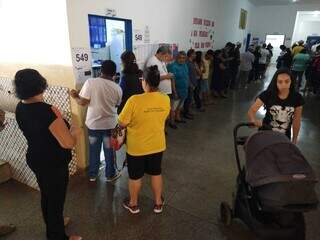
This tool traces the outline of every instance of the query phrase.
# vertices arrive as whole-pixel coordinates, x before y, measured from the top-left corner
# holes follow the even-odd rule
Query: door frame
[[[115,17],[111,17],[99,15],[93,14],[88,14],[88,18],[89,20],[89,16],[103,17],[104,18],[110,20],[123,21],[125,24],[125,40],[126,50],[128,51],[132,51],[133,49],[133,45],[132,40],[133,36],[132,25],[132,20],[128,19],[121,18]]]

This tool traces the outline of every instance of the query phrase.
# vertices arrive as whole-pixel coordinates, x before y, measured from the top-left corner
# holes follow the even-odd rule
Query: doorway
[[[269,42],[273,47],[273,56],[271,60],[271,63],[276,63],[276,61],[279,55],[280,55],[281,49],[280,51],[280,46],[284,44],[285,39],[285,35],[266,35],[266,40],[265,42],[268,46]]]
[[[100,75],[101,71],[101,65],[103,61],[107,60],[111,60],[115,62],[117,67],[117,73],[120,73],[121,69],[121,55],[124,51],[128,50],[132,51],[132,20],[109,17],[93,15],[89,15],[89,21],[90,43],[92,56],[92,60],[93,76],[96,77]]]

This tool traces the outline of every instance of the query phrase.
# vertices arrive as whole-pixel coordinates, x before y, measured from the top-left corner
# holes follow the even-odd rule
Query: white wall
[[[299,12],[297,16],[295,27],[292,39],[293,43],[294,42],[301,40],[306,40],[308,36],[319,36],[320,34],[320,12],[315,13],[313,12]]]
[[[0,27],[1,31],[0,44],[0,62],[5,63],[59,64],[70,66],[72,65],[71,60],[70,45],[66,12],[67,13],[65,0],[30,0],[26,1],[16,0],[0,0]]]
[[[105,8],[114,8],[117,12],[117,17],[129,19],[133,20],[133,29],[143,29],[147,24],[150,29],[151,43],[167,42],[170,43],[178,43],[180,49],[186,49],[190,47],[189,40],[193,17],[207,18],[215,21],[215,48],[219,48],[229,41],[242,41],[247,31],[238,29],[240,13],[240,7],[248,10],[249,21],[251,19],[252,5],[246,0],[174,0],[175,1],[167,0],[158,1],[152,0],[107,0],[68,0],[67,2],[69,25],[70,39],[72,47],[89,47],[88,14],[105,15]]]
[[[224,44],[229,41],[234,43],[238,41],[242,43],[247,38],[247,34],[251,32],[253,19],[253,13],[256,8],[253,4],[246,0],[220,0],[219,16],[218,29],[219,33],[218,40],[219,45]],[[247,21],[247,27],[243,30],[239,28],[240,10],[241,8],[247,10],[248,14]]]
[[[262,40],[264,40],[267,34],[285,34],[287,39],[285,43],[288,47],[291,45],[294,28],[296,19],[297,11],[311,11],[320,10],[320,1],[319,4],[295,4],[284,6],[258,6],[255,10],[252,17],[253,21],[251,26],[252,30],[254,36],[258,37]]]

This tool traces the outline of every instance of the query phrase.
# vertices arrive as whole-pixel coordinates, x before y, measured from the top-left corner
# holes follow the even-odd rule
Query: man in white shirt
[[[104,155],[106,164],[105,171],[105,175],[108,183],[115,180],[121,175],[116,173],[113,162],[113,151],[110,147],[110,142],[111,130],[114,129],[117,124],[118,115],[117,114],[117,107],[120,105],[122,97],[122,90],[114,81],[114,77],[116,73],[116,65],[112,60],[108,60],[103,62],[101,70],[102,74],[101,77],[88,79],[83,86],[79,94],[76,90],[71,90],[71,96],[76,100],[79,105],[88,107],[85,123],[88,129],[89,145],[89,177],[91,182],[96,181],[99,172],[101,145],[103,144]]]
[[[170,98],[171,107],[170,116],[170,121],[169,126],[174,129],[178,129],[175,123],[175,113],[173,107],[174,109],[173,103],[174,105],[174,95],[176,95],[172,88],[172,81],[174,77],[174,75],[173,74],[168,72],[166,65],[171,56],[171,51],[168,46],[162,46],[160,47],[159,47],[155,55],[150,58],[147,62],[146,67],[151,67],[149,66],[157,65],[160,73],[160,78],[159,91],[163,93],[168,95]]]
[[[266,48],[267,45],[264,43],[262,46],[262,47],[260,51],[261,57],[259,59],[259,74],[260,72],[261,79],[265,78],[266,67],[267,65],[267,60],[270,53],[269,52]]]

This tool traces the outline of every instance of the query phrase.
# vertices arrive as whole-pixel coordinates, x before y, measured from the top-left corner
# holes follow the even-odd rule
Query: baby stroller
[[[222,201],[220,208],[221,220],[223,224],[227,226],[231,224],[232,218],[239,218],[256,234],[259,239],[305,240],[305,223],[303,213],[317,208],[318,200],[314,188],[317,181],[316,176],[311,167],[299,150],[284,134],[266,130],[255,133],[249,137],[238,137],[238,130],[243,127],[252,127],[253,123],[240,123],[234,129],[234,143],[237,166],[239,171],[237,179],[236,192],[233,197],[233,207],[232,210],[228,203]],[[246,164],[242,168],[239,153],[239,146],[244,146],[246,158]]]

